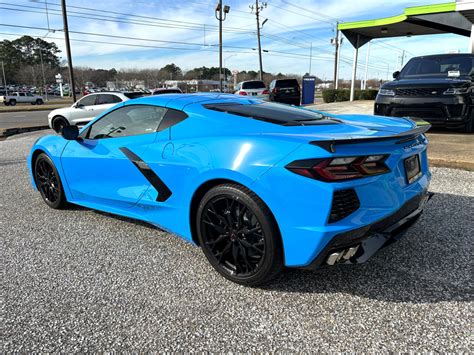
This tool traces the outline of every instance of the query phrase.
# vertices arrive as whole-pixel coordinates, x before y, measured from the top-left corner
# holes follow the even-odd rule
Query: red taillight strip
[[[331,182],[343,181],[360,178],[378,175],[386,173],[391,170],[384,163],[388,156],[389,155],[384,155],[379,160],[375,161],[365,162],[371,156],[352,157],[349,157],[345,159],[356,158],[356,159],[346,164],[330,165],[335,159],[338,159],[342,157],[322,159],[299,160],[291,163],[286,166],[287,169],[297,174],[322,181]]]

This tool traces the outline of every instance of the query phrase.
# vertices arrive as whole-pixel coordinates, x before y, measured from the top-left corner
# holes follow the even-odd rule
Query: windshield
[[[320,113],[302,108],[298,108],[282,104],[265,102],[257,102],[249,104],[244,104],[233,102],[231,103],[225,103],[207,104],[203,106],[208,109],[251,118],[281,125],[304,125],[305,122],[322,120],[325,116]]]
[[[140,92],[125,92],[127,93],[123,93],[127,98],[131,99],[140,98],[138,97],[143,97],[144,95],[144,93]]]
[[[440,56],[420,57],[411,59],[405,66],[400,73],[400,77],[404,78],[427,77],[455,77],[473,75],[474,73],[473,69],[474,65],[474,56],[460,55],[454,55],[450,56]]]
[[[265,88],[265,84],[261,81],[247,81],[249,82],[244,82],[242,85],[242,89],[260,89]]]

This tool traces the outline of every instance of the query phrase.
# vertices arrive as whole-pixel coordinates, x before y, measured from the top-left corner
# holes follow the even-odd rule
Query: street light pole
[[[222,23],[226,18],[227,13],[229,13],[231,7],[227,6],[228,5],[223,6],[222,1],[223,0],[219,0],[216,6],[215,11],[215,15],[219,22],[219,76],[220,88],[220,92],[223,92],[223,74],[222,70],[223,65],[222,48]]]
[[[70,81],[71,86],[70,90],[72,90],[73,101],[76,102],[75,83],[73,71],[73,67],[69,36],[68,25],[66,5],[66,0],[61,0],[62,13],[64,30],[65,41],[66,49],[68,64],[70,79],[71,83]]]

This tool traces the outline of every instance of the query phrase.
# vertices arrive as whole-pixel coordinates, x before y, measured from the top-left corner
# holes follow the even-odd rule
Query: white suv
[[[254,98],[266,99],[267,101],[269,98],[269,92],[266,87],[264,82],[259,80],[253,80],[251,81],[245,81],[238,83],[235,89],[235,94],[246,96],[250,96]]]
[[[126,101],[135,98],[143,96],[143,93],[139,92],[127,92],[123,93],[117,92],[103,92],[99,93],[95,93],[84,96],[70,107],[62,108],[51,111],[48,115],[49,126],[57,132],[60,132],[65,125],[83,125],[89,122],[99,115],[118,103]]]

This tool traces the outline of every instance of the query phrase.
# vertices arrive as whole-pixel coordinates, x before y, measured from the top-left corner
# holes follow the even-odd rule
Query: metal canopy
[[[474,30],[474,0],[458,0],[457,2],[411,7],[405,9],[403,14],[391,17],[372,20],[368,20],[353,22],[348,22],[339,24],[338,28],[355,48],[352,78],[351,89],[351,102],[354,97],[354,87],[356,75],[358,49],[373,39],[396,37],[451,33],[471,37],[470,51],[474,52],[473,36]]]

